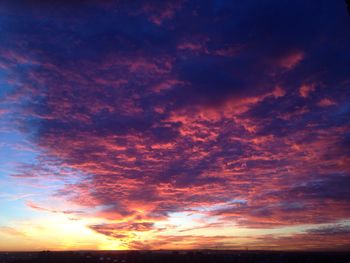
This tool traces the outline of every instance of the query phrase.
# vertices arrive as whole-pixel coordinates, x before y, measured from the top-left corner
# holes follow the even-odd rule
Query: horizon
[[[310,2],[299,0],[266,1],[212,0],[115,1],[109,0],[66,1],[4,0],[0,5],[0,252],[83,251],[181,251],[189,250],[333,252],[350,251],[350,15],[346,0],[325,0]]]
[[[33,250],[21,251],[17,250],[7,251],[0,251],[0,254],[13,253],[88,253],[92,252],[101,253],[125,253],[134,252],[138,253],[157,252],[216,252],[221,253],[219,252],[230,253],[288,253],[326,253],[335,253],[335,254],[339,253],[344,254],[342,253],[348,254],[350,250],[289,250],[273,250],[267,249],[267,250],[241,249],[213,249],[209,248],[203,249],[199,248],[197,249],[135,249],[113,250],[102,250],[98,249],[86,250]]]

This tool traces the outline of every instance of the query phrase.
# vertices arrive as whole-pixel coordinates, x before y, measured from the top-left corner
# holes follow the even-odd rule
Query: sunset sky
[[[0,251],[24,250],[147,249],[207,249],[350,250],[350,18],[344,0],[228,0],[114,1],[100,0],[74,1],[0,0]]]

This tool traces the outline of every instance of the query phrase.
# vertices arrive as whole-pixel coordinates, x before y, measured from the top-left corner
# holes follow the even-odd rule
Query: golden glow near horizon
[[[122,250],[135,249],[134,245],[130,246],[130,244],[140,243],[150,245],[141,247],[143,249],[194,249],[203,248],[262,249],[280,249],[277,245],[271,245],[261,246],[257,238],[269,235],[278,235],[287,237],[294,234],[315,227],[309,225],[301,226],[287,227],[275,229],[250,229],[238,227],[233,224],[217,227],[213,225],[200,224],[200,215],[186,212],[182,213],[176,213],[166,220],[157,222],[155,226],[156,230],[142,231],[140,232],[131,230],[126,233],[127,237],[118,238],[114,237],[110,237],[97,233],[88,227],[92,225],[107,224],[129,223],[128,222],[111,220],[107,221],[103,219],[94,217],[84,217],[72,219],[71,215],[68,215],[63,213],[39,211],[37,217],[29,221],[25,220],[15,222],[16,228],[9,227],[0,229],[1,251],[30,251],[53,250]],[[228,245],[220,247],[212,244],[217,244],[218,240],[223,240]],[[283,248],[293,250],[298,248],[289,245]],[[349,222],[342,222],[348,225]]]
[[[4,241],[1,250],[68,250],[91,249],[98,249],[100,244],[107,242],[104,236],[97,234],[86,226],[89,222],[89,220],[71,220],[68,215],[60,214],[47,215],[41,218],[40,217],[30,221],[25,220],[16,222],[16,232],[14,233],[10,231],[2,231],[0,228],[0,239]]]

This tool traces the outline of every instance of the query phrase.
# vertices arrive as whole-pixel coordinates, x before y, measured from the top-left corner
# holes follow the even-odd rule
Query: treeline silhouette
[[[43,251],[45,252],[29,253],[24,252],[20,253],[0,253],[0,263],[188,263],[192,262],[211,263],[220,263],[218,262],[231,263],[334,263],[350,263],[350,253],[332,252],[334,253],[320,252],[279,252],[249,251],[238,252],[228,251],[154,251],[104,252],[97,251],[95,252],[55,252]]]

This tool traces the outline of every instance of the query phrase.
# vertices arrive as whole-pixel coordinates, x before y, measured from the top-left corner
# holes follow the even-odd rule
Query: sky
[[[307,1],[303,0],[215,0],[109,1],[105,0],[69,1],[7,0],[0,3],[0,251],[23,250],[218,249],[317,250],[350,250],[350,18],[344,0]]]

